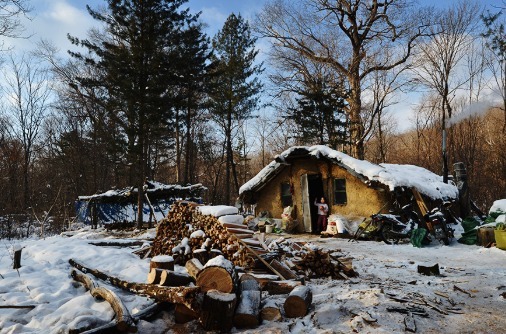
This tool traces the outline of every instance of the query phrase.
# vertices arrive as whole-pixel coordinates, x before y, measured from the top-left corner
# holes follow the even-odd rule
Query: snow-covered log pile
[[[254,232],[242,225],[243,217],[239,215],[233,214],[218,218],[211,214],[206,214],[206,207],[199,207],[194,203],[182,201],[174,204],[167,217],[160,222],[152,246],[151,255],[169,255],[173,256],[175,263],[184,266],[187,261],[193,258],[199,259],[201,263],[206,263],[209,259],[222,255],[238,266],[249,267],[254,264],[253,255],[248,248],[261,252],[265,252],[258,241],[252,238]]]

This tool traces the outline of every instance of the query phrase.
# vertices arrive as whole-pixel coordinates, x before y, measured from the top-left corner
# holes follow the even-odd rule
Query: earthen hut
[[[367,217],[380,211],[385,212],[395,208],[395,201],[411,201],[413,187],[417,190],[427,202],[458,199],[458,189],[452,184],[444,184],[441,177],[423,168],[411,165],[377,164],[354,158],[325,146],[318,145],[309,147],[305,146],[292,147],[279,155],[254,177],[240,188],[239,195],[244,205],[256,204],[256,212],[267,211],[275,218],[280,218],[284,208],[288,206],[293,206],[292,216],[299,221],[298,231],[313,232],[316,218],[315,199],[325,196],[332,214]]]

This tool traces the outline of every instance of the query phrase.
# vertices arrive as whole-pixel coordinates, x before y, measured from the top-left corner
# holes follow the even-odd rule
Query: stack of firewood
[[[185,202],[178,202],[173,204],[170,212],[158,225],[157,233],[152,246],[151,255],[173,255],[176,264],[184,265],[190,259],[195,257],[204,263],[218,255],[223,255],[236,265],[244,267],[250,267],[254,264],[254,260],[242,241],[243,235],[247,235],[250,239],[254,233],[243,225],[220,223],[217,217],[209,215],[205,215],[196,210],[197,206],[193,203]],[[235,233],[239,231],[243,233]]]

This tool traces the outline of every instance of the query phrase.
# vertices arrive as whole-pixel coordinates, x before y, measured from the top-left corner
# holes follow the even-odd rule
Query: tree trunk
[[[137,294],[147,295],[156,300],[161,302],[178,303],[183,304],[189,308],[197,312],[200,310],[200,304],[197,297],[200,291],[199,287],[162,287],[155,285],[131,282],[125,281],[113,276],[104,273],[96,269],[87,266],[72,259],[69,260],[70,265],[82,271],[89,273],[98,278],[107,282],[112,285]]]

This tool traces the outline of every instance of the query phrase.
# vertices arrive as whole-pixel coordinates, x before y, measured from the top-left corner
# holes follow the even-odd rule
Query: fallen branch
[[[107,241],[89,242],[90,245],[98,246],[115,247],[126,247],[141,246],[145,244],[145,242],[143,241],[136,240],[132,241],[127,241],[123,242],[117,241]]]
[[[38,306],[36,305],[0,305],[0,309],[33,309]]]
[[[458,291],[462,292],[466,294],[470,297],[473,297],[473,295],[469,292],[461,288],[456,285],[454,285],[453,288],[454,291]]]
[[[99,297],[107,301],[111,306],[115,314],[115,321],[117,329],[121,331],[136,332],[137,330],[133,319],[130,315],[128,310],[121,300],[115,293],[108,289],[104,287],[99,287],[94,280],[91,279],[88,275],[80,273],[75,270],[72,270],[71,275],[75,280],[80,282],[84,284],[86,288],[90,291],[91,295],[96,298]]]
[[[160,302],[167,302],[175,304],[180,303],[197,312],[201,308],[196,294],[200,293],[200,287],[165,287],[141,283],[129,282],[104,273],[96,269],[87,266],[72,259],[69,260],[70,265],[86,273],[89,273],[98,278],[107,282],[112,285],[137,294],[147,295],[152,298]]]

